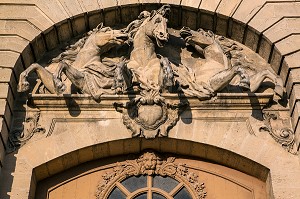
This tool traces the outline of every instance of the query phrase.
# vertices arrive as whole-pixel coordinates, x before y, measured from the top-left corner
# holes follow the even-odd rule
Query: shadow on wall
[[[17,159],[16,156],[18,152],[19,151],[15,151],[11,153],[10,153],[5,156],[4,163],[3,167],[0,174],[0,198],[3,199],[10,199],[11,197],[10,192],[11,194],[12,185],[14,177],[14,174],[16,166]],[[5,182],[4,180],[5,178]]]

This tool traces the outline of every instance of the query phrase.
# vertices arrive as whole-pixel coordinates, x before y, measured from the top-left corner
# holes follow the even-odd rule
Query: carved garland
[[[190,171],[185,164],[178,164],[174,163],[176,157],[170,157],[164,160],[153,152],[145,152],[145,153],[138,158],[138,159],[126,161],[124,164],[119,164],[115,167],[113,172],[107,173],[102,176],[102,181],[98,184],[97,189],[95,195],[97,199],[104,199],[110,187],[114,185],[114,183],[124,176],[128,177],[132,176],[147,175],[155,175],[175,177],[176,176],[184,181],[188,182],[193,189],[197,196],[197,199],[202,199],[206,198],[207,193],[205,189],[205,184],[198,181],[198,175]]]

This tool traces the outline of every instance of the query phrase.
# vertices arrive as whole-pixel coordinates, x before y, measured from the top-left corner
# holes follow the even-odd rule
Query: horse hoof
[[[239,87],[241,87],[243,91],[249,91],[250,89],[250,85],[248,83],[244,82],[240,82]]]
[[[283,82],[281,78],[279,77],[277,77],[275,82],[275,86],[274,91],[281,99],[283,96],[284,91],[283,86]]]
[[[29,88],[29,82],[25,81],[23,82],[17,86],[17,91],[20,92],[24,92],[28,90],[29,90],[30,86]]]

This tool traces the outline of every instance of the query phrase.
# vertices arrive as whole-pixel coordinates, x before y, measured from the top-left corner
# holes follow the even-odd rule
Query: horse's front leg
[[[220,91],[226,87],[236,75],[239,75],[241,80],[239,86],[243,88],[244,89],[248,89],[251,87],[249,86],[250,82],[249,77],[247,73],[239,66],[235,66],[230,69],[224,70],[212,76],[209,82],[210,87],[215,91],[215,92]]]
[[[54,82],[56,86],[56,89],[59,90],[65,89],[65,85],[63,83],[61,79],[61,75],[63,71],[67,77],[75,86],[81,90],[83,90],[85,78],[84,80],[84,76],[85,77],[83,72],[81,72],[74,68],[70,66],[66,63],[64,62],[60,62],[54,74]]]
[[[262,70],[264,71],[259,71],[259,72],[250,77],[250,80],[251,92],[255,92],[260,86],[265,79],[268,78],[275,84],[274,92],[281,97],[283,96],[284,91],[283,86],[283,82],[281,78],[270,71],[268,70]]]

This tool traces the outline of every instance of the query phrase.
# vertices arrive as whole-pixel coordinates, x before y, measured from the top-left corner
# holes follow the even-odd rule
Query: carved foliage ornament
[[[188,167],[184,164],[175,164],[175,157],[169,157],[166,159],[164,159],[153,152],[146,152],[138,158],[134,160],[127,160],[124,164],[120,164],[116,167],[115,167],[113,172],[104,174],[102,177],[102,181],[98,184],[97,189],[95,194],[97,199],[101,199],[105,198],[107,191],[114,183],[124,176],[128,177],[132,176],[147,175],[158,175],[163,176],[176,177],[188,183],[193,189],[197,196],[197,199],[202,199],[206,198],[207,192],[206,192],[204,183],[199,182],[198,175],[194,173],[189,171]]]
[[[14,150],[20,146],[22,146],[28,142],[36,133],[44,133],[46,132],[45,128],[40,125],[39,122],[40,115],[40,111],[30,111],[25,114],[27,114],[24,122],[23,123],[23,129],[14,129],[10,135],[10,140],[11,150]]]

